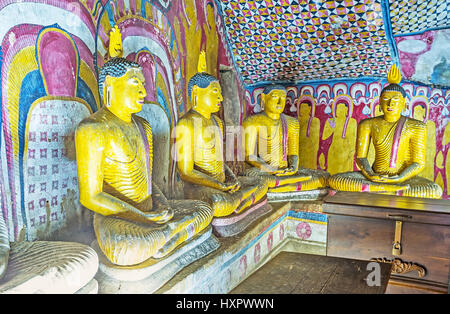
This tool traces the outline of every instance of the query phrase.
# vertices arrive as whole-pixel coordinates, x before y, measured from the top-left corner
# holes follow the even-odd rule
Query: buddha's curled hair
[[[188,86],[188,95],[189,99],[191,99],[192,91],[194,86],[197,86],[201,88],[205,88],[209,86],[212,82],[218,81],[219,80],[215,77],[207,73],[203,72],[202,73],[198,73],[193,76],[189,81]]]
[[[391,83],[382,90],[380,95],[384,93],[385,92],[389,91],[393,91],[400,92],[404,98],[406,96],[406,92],[399,84]]]
[[[279,84],[271,84],[273,85],[268,85],[264,88],[263,93],[263,94],[268,95],[271,91],[275,90],[279,90],[286,91],[286,88],[283,86]]]
[[[107,75],[117,78],[122,77],[128,70],[132,68],[141,69],[141,67],[138,63],[119,57],[115,57],[110,60],[101,68],[99,76],[99,89],[100,95],[103,99],[103,95],[104,83]]]

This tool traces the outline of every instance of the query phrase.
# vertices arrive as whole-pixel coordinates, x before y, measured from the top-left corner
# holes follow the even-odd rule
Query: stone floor
[[[372,284],[367,281],[372,269],[367,270],[367,265],[372,262],[351,259],[283,251],[281,252],[232,290],[229,294],[255,294],[259,295],[264,294],[382,294],[385,292],[390,274],[392,265],[388,263],[381,263],[379,273],[380,277],[378,283]]]

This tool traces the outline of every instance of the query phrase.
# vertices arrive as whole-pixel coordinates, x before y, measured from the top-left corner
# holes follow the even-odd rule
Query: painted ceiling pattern
[[[367,0],[363,1],[347,0],[339,1],[277,0],[234,1],[222,0],[222,7],[230,45],[234,55],[236,64],[245,85],[252,84],[263,81],[303,81],[342,78],[348,77],[352,78],[383,75],[392,62],[389,51],[390,47],[386,36],[380,0]]]
[[[399,59],[395,36],[401,36],[450,27],[450,1],[446,0],[272,0],[217,0],[226,30],[228,44],[233,56],[233,61],[243,84],[247,87],[270,82],[287,82],[291,83],[351,78],[385,78],[388,68],[394,63],[403,63]]]
[[[450,27],[450,1],[446,0],[390,0],[390,12],[392,27],[392,31],[394,35],[403,34],[408,34],[420,32],[427,30],[441,28],[446,28]]]

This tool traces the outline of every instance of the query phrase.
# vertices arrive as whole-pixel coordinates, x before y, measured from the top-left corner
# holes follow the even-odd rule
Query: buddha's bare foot
[[[173,216],[173,212],[172,208],[164,208],[166,209],[152,210],[151,212],[147,213],[143,213],[144,217],[149,220],[156,223],[161,224],[162,224],[170,220]]]
[[[164,257],[173,251],[177,246],[181,244],[181,235],[183,235],[179,233],[174,236],[160,249],[158,251],[153,257],[158,259]]]

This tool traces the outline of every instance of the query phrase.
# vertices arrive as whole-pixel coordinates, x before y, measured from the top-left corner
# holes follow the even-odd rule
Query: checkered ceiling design
[[[390,0],[390,13],[392,25],[392,31],[394,35],[407,34],[421,32],[431,29],[442,28],[450,28],[450,0]]]
[[[392,60],[384,23],[381,0],[339,0],[335,1],[317,0],[257,0],[253,1],[243,0],[219,0],[230,48],[233,53],[235,63],[245,86],[267,81],[286,81],[290,82],[347,78],[374,77],[385,77]]]

